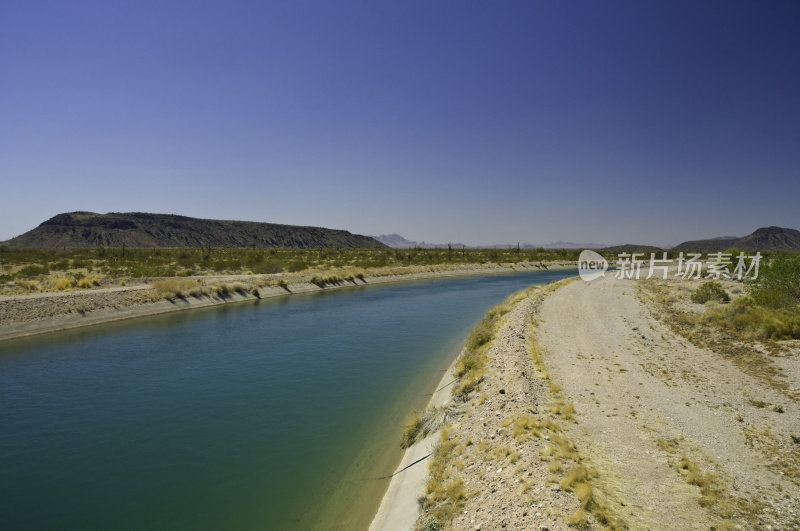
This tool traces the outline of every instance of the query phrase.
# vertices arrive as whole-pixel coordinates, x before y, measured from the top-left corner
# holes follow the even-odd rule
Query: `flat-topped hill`
[[[34,229],[5,242],[9,247],[33,248],[127,247],[132,248],[221,247],[231,248],[238,247],[349,248],[385,248],[385,245],[370,237],[353,234],[347,231],[315,227],[287,225],[256,222],[206,219],[167,214],[137,213],[114,213],[100,214],[89,212],[62,213],[44,222]]]

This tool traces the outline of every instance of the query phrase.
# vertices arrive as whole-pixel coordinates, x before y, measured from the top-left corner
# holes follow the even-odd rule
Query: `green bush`
[[[727,302],[731,300],[728,294],[718,282],[708,282],[699,287],[691,296],[691,300],[696,303],[703,304],[709,301]]]
[[[22,268],[16,273],[17,277],[26,278],[30,278],[39,276],[45,274],[49,272],[47,266],[42,266],[33,264],[35,265],[29,265]]]
[[[769,264],[762,267],[757,278],[754,283],[751,295],[755,304],[771,308],[797,311],[800,307],[800,255],[781,255],[772,260]]]
[[[750,297],[741,297],[729,305],[713,309],[708,312],[706,318],[717,327],[729,330],[744,338],[757,339],[781,339],[800,338],[800,313],[779,309],[775,309],[756,305]]]

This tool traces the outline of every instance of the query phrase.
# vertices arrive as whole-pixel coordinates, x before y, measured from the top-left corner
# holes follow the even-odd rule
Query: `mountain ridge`
[[[722,251],[733,248],[745,251],[800,251],[800,231],[793,229],[773,226],[759,228],[749,235],[742,237],[726,237],[687,241],[673,247],[674,250],[681,251],[701,250],[706,251]]]
[[[1,243],[9,247],[30,248],[128,247],[133,248],[220,247],[276,247],[321,248],[345,247],[350,248],[387,248],[384,244],[366,236],[356,235],[344,230],[246,221],[206,219],[170,214],[158,214],[138,212],[98,214],[92,212],[78,211],[59,214],[45,221],[32,230]]]

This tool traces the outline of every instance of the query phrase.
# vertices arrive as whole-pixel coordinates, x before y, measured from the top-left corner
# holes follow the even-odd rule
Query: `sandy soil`
[[[787,529],[800,527],[800,479],[790,467],[775,466],[776,453],[767,440],[791,449],[791,434],[800,434],[800,409],[798,403],[765,382],[747,374],[723,354],[695,346],[659,321],[639,294],[636,282],[607,276],[591,283],[577,282],[559,290],[543,304],[538,336],[545,363],[575,405],[578,423],[572,428],[573,438],[589,461],[602,472],[595,482],[595,487],[617,502],[616,510],[632,529],[707,529],[727,522],[742,528]],[[690,484],[687,470],[680,465],[684,455],[712,477],[713,500],[704,495],[702,486]],[[753,399],[781,405],[782,413],[752,404]],[[800,366],[794,362],[789,381],[800,382]],[[797,454],[788,453],[784,458],[793,460]]]
[[[661,305],[652,298],[651,287],[640,281],[620,280],[610,274],[589,284],[579,280],[534,289],[504,319],[488,352],[490,365],[484,381],[465,405],[466,413],[444,433],[452,455],[447,464],[446,482],[458,477],[464,486],[452,524],[452,529],[602,529],[609,526],[624,529],[800,529],[800,445],[791,438],[800,435],[800,349],[797,342],[766,345],[755,343],[743,344],[708,332],[712,346],[698,346],[670,325]],[[422,513],[412,526],[400,520],[396,529],[431,527],[431,514]],[[697,287],[678,280],[658,288],[688,294]],[[734,357],[745,349],[764,358],[756,364]],[[704,306],[682,303],[682,311],[703,312]],[[406,502],[426,495],[423,488],[405,495]],[[739,285],[729,285],[729,289],[742,293]]]
[[[549,410],[551,399],[547,381],[529,354],[533,320],[549,287],[533,289],[533,296],[522,301],[505,316],[487,353],[489,360],[484,381],[466,404],[466,414],[450,426],[448,442],[453,446],[447,467],[451,478],[456,477],[463,482],[465,494],[460,508],[452,523],[453,529],[539,529],[562,530],[568,529],[567,517],[579,508],[580,503],[572,494],[552,482],[551,459],[541,457],[553,448],[560,436],[560,430]],[[423,512],[415,524],[416,528],[425,528],[431,517]],[[564,458],[565,468],[575,464],[571,458]],[[529,420],[524,428],[518,430],[519,420]],[[424,496],[425,490],[418,492],[415,497]]]

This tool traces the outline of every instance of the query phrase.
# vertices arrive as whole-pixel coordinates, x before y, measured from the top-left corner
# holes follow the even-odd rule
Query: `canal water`
[[[0,344],[0,522],[3,529],[160,529],[183,530],[214,529],[366,529],[388,481],[375,479],[391,473],[401,457],[399,443],[403,422],[412,410],[423,407],[469,332],[486,310],[520,288],[573,275],[574,271],[537,272],[411,282],[293,296],[143,318]]]

